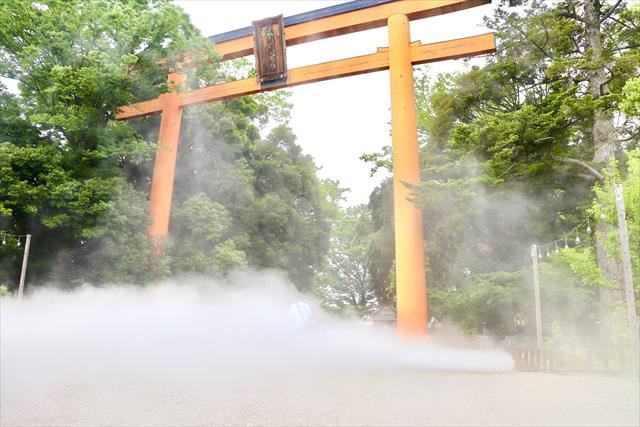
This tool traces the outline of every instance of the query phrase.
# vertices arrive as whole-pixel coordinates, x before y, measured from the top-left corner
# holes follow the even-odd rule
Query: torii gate
[[[122,120],[158,113],[162,114],[151,188],[151,223],[147,232],[160,255],[168,229],[182,113],[182,109],[189,106],[309,83],[389,69],[390,73],[391,95],[395,245],[396,255],[397,325],[399,332],[412,336],[424,335],[427,329],[427,307],[422,216],[420,210],[409,200],[410,190],[406,185],[420,182],[420,175],[412,65],[496,52],[493,33],[424,45],[419,42],[410,43],[409,21],[444,14],[490,3],[491,0],[358,0],[288,17],[283,20],[281,16],[255,22],[249,27],[210,37],[223,61],[256,54],[257,78],[248,78],[185,92],[179,91],[187,75],[181,73],[168,74],[168,85],[177,91],[164,93],[155,99],[120,107],[115,118]],[[287,70],[285,47],[360,31],[381,27],[388,25],[389,47],[378,49],[376,53]]]

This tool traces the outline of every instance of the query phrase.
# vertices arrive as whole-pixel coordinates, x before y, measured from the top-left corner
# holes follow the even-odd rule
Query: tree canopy
[[[327,209],[313,160],[302,153],[291,130],[282,123],[263,138],[260,131],[268,122],[287,122],[290,107],[286,92],[230,100],[189,110],[183,124],[171,224],[172,240],[165,258],[155,257],[144,234],[148,221],[148,196],[159,117],[124,122],[114,121],[116,106],[154,97],[167,90],[166,73],[187,53],[194,59],[208,59],[189,74],[188,85],[193,88],[246,74],[246,64],[240,61],[220,68],[210,44],[191,23],[183,11],[166,0],[128,1],[75,0],[70,2],[52,0],[35,3],[19,1],[4,2],[0,7],[0,46],[0,75],[19,81],[19,97],[0,89],[0,229],[8,243],[2,246],[0,281],[15,287],[21,258],[13,235],[34,234],[29,273],[32,283],[51,281],[69,284],[108,281],[146,283],[167,275],[184,272],[223,273],[234,267],[245,266],[282,268],[300,288],[310,288],[315,270],[322,264],[327,246]]]
[[[583,241],[579,247],[566,250],[543,265],[548,291],[562,283],[569,296],[582,299],[593,308],[622,300],[622,282],[612,184],[624,180],[628,220],[632,229],[639,208],[637,197],[640,180],[635,169],[640,132],[637,104],[637,76],[640,69],[639,42],[640,8],[619,2],[579,1],[540,1],[502,2],[484,22],[496,32],[498,50],[483,66],[473,65],[462,72],[441,74],[434,78],[425,68],[416,70],[415,80],[423,181],[413,189],[416,203],[423,208],[430,312],[438,317],[453,317],[468,331],[480,332],[484,326],[498,330],[513,323],[509,317],[520,309],[532,318],[530,299],[530,244],[559,240],[574,230],[568,241],[573,245],[577,225]],[[371,195],[372,216],[385,217],[385,225],[376,225],[376,231],[393,230],[389,204],[379,204],[380,194],[393,192],[388,181]],[[372,174],[379,168],[391,168],[389,147],[381,152],[364,154],[362,158],[372,164]],[[393,252],[389,250],[384,274],[391,272]],[[585,317],[576,311],[573,323]],[[385,289],[394,285],[387,276]],[[608,211],[603,215],[600,207],[606,204]],[[637,293],[639,280],[637,273],[634,277]],[[640,256],[634,245],[634,259]]]

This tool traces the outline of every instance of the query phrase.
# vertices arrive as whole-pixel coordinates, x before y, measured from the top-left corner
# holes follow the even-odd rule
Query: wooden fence
[[[515,363],[514,369],[520,371],[553,372],[560,372],[564,371],[564,364],[560,355],[547,349],[531,348],[506,348],[505,350],[511,354]]]
[[[580,372],[603,373],[622,373],[628,368],[628,357],[621,346],[613,345],[599,350],[574,347],[562,350],[542,348],[527,348],[513,347],[503,348],[513,357],[515,364],[514,369],[520,371],[551,372]]]

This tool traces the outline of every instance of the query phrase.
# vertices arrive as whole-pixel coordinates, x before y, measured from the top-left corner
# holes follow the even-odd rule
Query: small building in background
[[[375,312],[370,315],[373,319],[374,325],[381,326],[386,326],[395,327],[396,323],[397,315],[395,310],[391,306],[387,305],[383,305]]]

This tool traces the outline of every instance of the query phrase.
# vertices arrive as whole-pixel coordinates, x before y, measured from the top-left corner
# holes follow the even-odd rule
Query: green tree
[[[232,219],[228,210],[221,204],[213,201],[203,193],[190,197],[182,202],[173,215],[177,225],[172,227],[172,235],[174,242],[182,242],[171,251],[174,271],[188,271],[209,273],[214,272],[223,272],[233,268],[246,265],[246,254],[236,248],[236,242],[230,238],[229,231],[232,224]]]
[[[275,99],[244,97],[187,110],[184,119],[174,193],[174,204],[179,207],[196,195],[223,206],[227,214],[223,216],[230,219],[224,235],[224,246],[218,247],[215,241],[203,241],[204,237],[187,238],[180,230],[190,230],[192,226],[184,223],[186,217],[175,210],[171,220],[172,243],[169,252],[173,265],[182,269],[191,264],[190,258],[207,260],[209,267],[224,270],[241,264],[261,268],[280,268],[287,272],[296,285],[303,289],[310,289],[314,274],[321,268],[327,248],[330,213],[321,184],[316,175],[316,168],[310,156],[303,154],[291,130],[283,124],[274,127],[265,139],[261,137],[259,127],[267,120],[282,121],[288,117],[286,98],[279,93]],[[280,102],[281,108],[275,108],[275,117],[264,106]],[[222,251],[223,260],[212,256],[212,251]]]
[[[617,227],[618,221],[614,190],[615,184],[620,184],[623,190],[632,268],[632,275],[636,299],[636,304],[640,304],[640,190],[639,186],[640,180],[640,150],[626,151],[625,167],[621,170],[615,166],[609,169],[602,184],[595,185],[593,205],[589,211],[592,217],[607,223],[611,226],[606,228],[608,234],[603,234],[598,237],[605,245],[612,262],[621,263],[621,257],[619,235]],[[621,286],[616,285],[611,287],[617,295],[617,300],[624,301],[624,292]]]
[[[121,123],[114,120],[116,106],[156,97],[167,90],[166,74],[188,55],[200,65],[189,72],[187,87],[196,88],[253,74],[246,60],[218,64],[209,40],[202,37],[183,12],[167,0],[128,1],[74,0],[67,2],[53,0],[31,3],[15,0],[0,5],[0,75],[19,81],[20,96],[14,97],[0,87],[0,228],[11,234],[34,234],[30,272],[31,282],[53,280],[68,283],[115,281],[147,282],[171,272],[197,271],[223,273],[237,266],[275,267],[285,269],[300,288],[309,288],[316,270],[322,265],[327,247],[329,210],[312,159],[302,153],[291,130],[284,125],[275,127],[265,139],[259,133],[269,122],[287,123],[291,106],[286,90],[190,108],[184,113],[167,258],[154,256],[144,233],[148,223],[147,201],[155,147],[159,122],[158,115]],[[14,243],[0,247],[2,270],[0,280],[15,284],[20,252]]]
[[[127,123],[113,121],[116,106],[156,96],[166,89],[166,67],[180,60],[187,47],[195,58],[211,53],[211,48],[180,10],[167,1],[113,1],[88,0],[27,2],[13,0],[0,4],[0,75],[17,80],[20,92],[17,99],[2,92],[2,102],[11,108],[2,112],[0,126],[3,146],[0,167],[4,171],[0,180],[0,227],[13,233],[34,235],[30,276],[34,282],[46,279],[64,281],[151,280],[165,271],[163,264],[154,258],[144,236],[147,220],[145,205],[146,182],[134,179],[143,175],[155,147]],[[13,265],[11,280],[15,284],[15,254],[9,254]]]
[[[371,260],[370,253],[376,237],[372,229],[372,222],[366,204],[343,209],[339,214],[331,231],[332,235],[330,242],[327,267],[318,278],[317,290],[326,306],[333,311],[343,312],[347,310],[354,310],[362,315],[377,307],[377,303],[371,278]]]
[[[369,197],[368,208],[370,212],[372,232],[371,243],[368,248],[369,266],[369,274],[371,278],[371,285],[379,302],[385,304],[393,303],[395,299],[395,245],[393,199],[393,188],[391,179],[387,179],[373,190]]]
[[[530,85],[523,88],[523,93],[518,93],[518,99],[524,99],[528,106],[537,97],[543,105],[553,106],[546,115],[560,126],[560,134],[544,125],[533,127],[528,123],[537,123],[527,119],[528,129],[545,131],[532,140],[548,147],[547,154],[541,157],[553,166],[567,165],[566,170],[576,176],[591,176],[597,181],[602,181],[602,171],[624,147],[632,147],[638,144],[638,121],[622,120],[619,126],[615,125],[614,117],[620,109],[620,103],[626,81],[635,76],[640,62],[639,43],[640,9],[627,7],[624,2],[603,2],[596,0],[582,2],[566,1],[550,4],[532,1],[522,15],[499,8],[493,19],[487,21],[498,33],[503,42],[501,51],[532,71]],[[596,241],[598,265],[607,277],[619,279],[621,274],[616,264],[611,262],[603,242]],[[595,227],[599,234],[608,234],[608,225],[598,219]],[[537,110],[539,117],[545,117],[545,111]]]
[[[605,180],[607,167],[614,157],[619,157],[621,170],[627,169],[625,151],[638,145],[638,122],[633,118],[635,93],[634,79],[639,64],[638,41],[639,10],[619,2],[581,1],[554,2],[523,1],[521,8],[509,8],[504,1],[485,22],[496,31],[499,51],[482,66],[475,66],[456,74],[443,74],[433,81],[422,71],[417,71],[415,81],[423,182],[414,188],[416,203],[423,208],[428,279],[432,309],[440,304],[437,295],[464,288],[478,275],[517,271],[529,263],[529,245],[534,242],[551,241],[581,223],[590,210],[593,189]],[[603,280],[599,289],[607,294],[609,279],[618,278],[618,268],[601,237],[613,231],[599,218],[593,217],[597,232],[592,253]],[[362,159],[372,162],[374,168],[392,168],[387,147],[383,152],[364,155]]]
[[[625,114],[632,116],[640,116],[640,77],[629,79],[623,88],[623,100],[621,104],[621,111]]]

